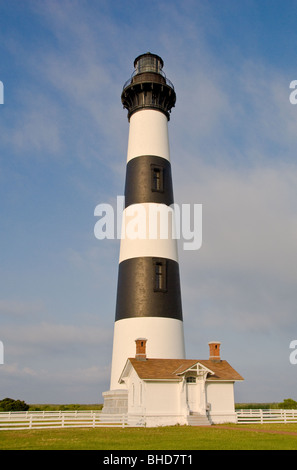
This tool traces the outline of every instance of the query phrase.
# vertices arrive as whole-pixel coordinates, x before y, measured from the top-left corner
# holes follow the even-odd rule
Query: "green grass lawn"
[[[221,426],[199,427],[178,426],[153,428],[83,428],[6,431],[0,431],[0,450],[7,450],[297,450],[297,425],[293,424],[274,424],[272,425],[230,425],[229,429]],[[263,430],[270,430],[274,433],[264,433]],[[276,431],[283,431],[288,434],[281,434]],[[289,435],[290,431],[296,433],[296,435]],[[254,432],[254,428],[259,429]]]

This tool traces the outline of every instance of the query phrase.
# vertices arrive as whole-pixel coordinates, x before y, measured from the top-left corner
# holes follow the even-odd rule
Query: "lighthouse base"
[[[104,392],[102,394],[104,401],[102,413],[111,414],[126,414],[128,411],[128,391],[124,389],[119,390],[112,390]]]
[[[183,321],[175,319],[163,317],[133,317],[116,321],[114,327],[114,336],[111,375],[110,390],[117,390],[121,389],[126,390],[126,385],[118,382],[125,366],[127,359],[135,356],[135,340],[138,338],[147,338],[147,358],[185,359],[185,347],[184,340]]]

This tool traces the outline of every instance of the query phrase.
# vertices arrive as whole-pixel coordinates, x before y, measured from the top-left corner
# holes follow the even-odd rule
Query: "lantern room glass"
[[[151,54],[144,54],[137,59],[135,70],[136,68],[136,74],[147,72],[149,72],[160,73],[162,69],[163,63],[162,64],[162,59],[155,55]]]

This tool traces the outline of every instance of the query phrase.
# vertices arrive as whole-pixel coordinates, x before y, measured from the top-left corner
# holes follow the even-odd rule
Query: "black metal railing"
[[[123,87],[123,90],[129,86],[132,82],[134,77],[137,75],[139,76],[137,83],[145,82],[149,81],[145,77],[144,80],[141,80],[141,73],[136,73],[138,72],[134,71],[130,78],[126,81]],[[158,74],[159,75],[161,75],[165,80],[166,84],[174,90],[174,87],[172,82],[168,79],[163,71],[158,72]],[[144,73],[145,75],[145,72]]]

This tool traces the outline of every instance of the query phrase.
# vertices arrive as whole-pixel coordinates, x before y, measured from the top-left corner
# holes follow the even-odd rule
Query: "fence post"
[[[33,416],[31,415],[30,414],[29,426],[30,430],[32,427],[32,420]]]
[[[263,411],[264,410],[260,409],[260,414],[261,424],[263,424]]]

